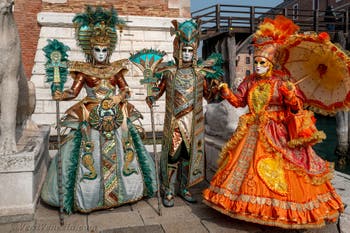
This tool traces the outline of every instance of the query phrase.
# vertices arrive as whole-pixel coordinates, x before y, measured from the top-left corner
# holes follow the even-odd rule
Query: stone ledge
[[[34,218],[34,213],[29,213],[31,214],[23,214],[11,215],[0,216],[0,224],[3,224],[17,222],[28,222],[33,220]]]
[[[34,216],[34,210],[36,205],[30,204],[26,204],[28,205],[14,206],[14,205],[9,207],[1,208],[0,219],[0,223],[17,222],[29,221],[33,220]]]
[[[169,30],[172,25],[171,22],[174,18],[157,17],[132,16],[120,16],[120,18],[124,19],[127,23],[126,29],[131,28],[138,28],[142,29],[147,28],[151,28],[161,30]],[[76,13],[69,13],[47,12],[40,12],[37,16],[37,21],[41,26],[60,27],[73,27],[72,21]],[[175,19],[179,21],[183,21],[187,19],[184,18],[175,18]]]
[[[38,163],[40,163],[40,159],[36,159],[42,154],[45,149],[42,145],[44,143],[44,139],[48,137],[50,130],[50,126],[45,125],[40,127],[40,130],[24,131],[23,135],[17,144],[17,146],[20,151],[15,154],[7,155],[1,157],[0,164],[0,173],[19,172],[34,171]]]
[[[53,4],[58,4],[67,3],[67,0],[43,0],[41,1]]]
[[[49,156],[48,151],[48,141],[50,129],[50,126],[46,125],[41,125],[38,130],[25,130],[17,144],[17,148],[20,152],[15,154],[1,157],[0,168],[0,190],[3,190],[0,194],[0,223],[31,221],[34,217],[36,205],[40,195],[40,191],[47,171],[48,160]]]

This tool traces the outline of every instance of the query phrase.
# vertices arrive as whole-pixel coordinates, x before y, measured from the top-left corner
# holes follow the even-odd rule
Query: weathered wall
[[[15,0],[14,14],[19,33],[20,34],[22,53],[22,58],[27,78],[30,79],[31,75],[32,68],[34,64],[34,58],[36,51],[37,43],[40,31],[40,26],[37,22],[37,15],[41,10],[42,4],[42,0],[31,0],[29,5],[27,0]]]
[[[135,1],[117,0],[119,1],[111,0],[100,1],[88,0],[83,1],[79,0],[15,0],[15,9],[14,13],[21,40],[23,62],[28,80],[31,78],[35,55],[40,32],[40,26],[37,20],[37,14],[42,11],[47,12],[67,13],[70,12],[74,13],[83,12],[85,5],[101,5],[107,7],[114,6],[118,12],[118,14],[124,16],[128,15],[143,16],[150,16],[176,18],[190,18],[190,0],[143,0]]]
[[[42,49],[47,43],[47,39],[57,39],[70,47],[71,51],[68,52],[70,60],[84,61],[84,55],[76,43],[72,21],[75,13],[65,13],[41,12],[38,16],[38,23],[42,26],[35,58],[35,64],[33,70],[31,79],[34,83],[36,87],[37,99],[35,112],[32,117],[34,121],[43,124],[50,124],[52,127],[51,135],[56,133],[53,127],[56,122],[55,110],[55,105],[51,98],[51,94],[49,84],[45,82],[45,69],[44,64],[46,61]],[[164,51],[169,55],[163,60],[169,60],[172,56],[172,42],[173,38],[170,35],[171,20],[175,18],[133,16],[122,16],[128,23],[121,34],[118,32],[119,40],[116,49],[110,60],[113,61],[120,59],[127,58],[133,53],[144,48],[152,48]],[[144,116],[142,123],[146,131],[151,131],[151,122],[149,109],[145,103],[146,89],[140,83],[142,75],[134,65],[130,64],[128,73],[126,79],[132,91],[132,96],[130,101]],[[164,96],[157,103],[158,107],[155,108],[155,116],[156,130],[161,131],[163,126],[164,114],[165,109]],[[72,101],[65,101],[61,102],[61,114],[68,108],[85,96],[85,92],[83,90],[76,100]],[[69,77],[66,87],[67,88],[71,85],[72,81]],[[183,19],[177,19],[182,21]]]
[[[119,1],[111,0],[98,1],[92,0],[87,0],[83,1],[79,0],[43,0],[43,11],[62,12],[68,13],[69,12],[79,12],[87,5],[100,5],[106,7],[114,6],[120,15],[128,15],[147,16],[170,17],[190,17],[190,1],[184,0],[140,0],[136,1],[118,0]],[[52,4],[52,2],[57,2],[56,4]]]

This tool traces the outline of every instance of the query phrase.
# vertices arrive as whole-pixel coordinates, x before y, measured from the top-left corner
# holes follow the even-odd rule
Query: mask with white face
[[[191,62],[193,59],[193,48],[189,46],[186,46],[182,48],[182,58],[183,62]]]
[[[105,62],[108,54],[108,48],[105,46],[99,46],[97,45],[93,47],[93,54],[94,58],[97,62],[101,63]]]
[[[255,72],[259,75],[263,76],[264,75],[269,71],[272,64],[270,61],[263,57],[256,57],[254,60]]]

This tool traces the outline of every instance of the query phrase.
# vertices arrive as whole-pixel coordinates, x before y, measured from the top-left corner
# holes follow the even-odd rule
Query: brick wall
[[[65,12],[67,13],[72,12],[76,13],[82,11],[86,5],[100,5],[105,7],[109,7],[113,5],[120,15],[128,15],[147,16],[170,17],[190,17],[190,6],[189,1],[177,0],[137,0],[132,1],[122,0],[117,1],[113,0],[106,0],[102,1],[88,0],[83,1],[79,0],[69,0],[64,3],[56,4],[48,3],[43,1],[43,11],[60,12]]]
[[[27,78],[30,79],[33,65],[34,65],[34,58],[36,51],[38,39],[40,32],[40,26],[37,22],[37,15],[41,10],[42,5],[41,0],[31,0],[29,5],[27,0],[15,0],[15,6],[14,15],[20,36],[22,52],[22,58]]]
[[[65,13],[70,12],[74,13],[81,12],[84,10],[85,5],[100,5],[109,7],[113,5],[117,10],[119,15],[155,16],[159,17],[180,18],[178,17],[190,18],[190,0],[145,0],[131,1],[121,0],[117,1],[113,0],[98,1],[92,0],[84,0],[86,1],[77,0],[16,0],[14,14],[20,36],[21,42],[23,62],[26,74],[29,80],[32,75],[32,70],[34,66],[34,60],[40,32],[40,26],[37,21],[37,14],[42,11],[51,12],[58,12]]]

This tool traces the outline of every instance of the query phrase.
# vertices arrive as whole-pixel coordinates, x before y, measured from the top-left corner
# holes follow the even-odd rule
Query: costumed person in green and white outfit
[[[223,74],[221,67],[222,59],[220,54],[214,54],[205,61],[199,61],[197,57],[197,50],[199,43],[199,35],[198,24],[191,19],[179,24],[175,19],[172,23],[174,26],[171,31],[175,34],[173,55],[176,62],[165,63],[161,63],[156,71],[156,76],[160,77],[159,81],[156,86],[159,91],[156,95],[146,97],[146,102],[150,106],[166,92],[166,109],[164,125],[162,147],[162,152],[160,160],[161,177],[163,196],[162,200],[165,207],[173,207],[175,194],[178,193],[183,199],[191,203],[196,202],[188,188],[202,181],[204,177],[204,127],[203,104],[203,97],[211,99],[214,96],[211,90],[215,90],[216,82]],[[179,182],[179,190],[177,192],[175,186]]]
[[[127,59],[117,61],[110,63],[110,58],[117,41],[116,25],[122,23],[113,7],[110,11],[99,7],[87,7],[86,12],[76,15],[73,21],[76,28],[76,37],[79,44],[86,56],[86,62],[70,61],[69,66],[70,75],[74,80],[72,87],[62,92],[56,91],[53,95],[53,99],[61,101],[75,99],[84,86],[87,94],[85,98],[67,110],[60,123],[63,126],[71,130],[61,143],[62,164],[63,204],[64,209],[68,214],[74,211],[87,212],[114,207],[137,201],[146,196],[152,196],[157,192],[156,175],[154,162],[142,143],[139,133],[132,121],[143,116],[126,100],[130,92],[124,76],[127,71]],[[53,206],[59,206],[59,199],[57,179],[58,173],[56,156],[52,161],[41,194],[42,199],[47,203]]]

